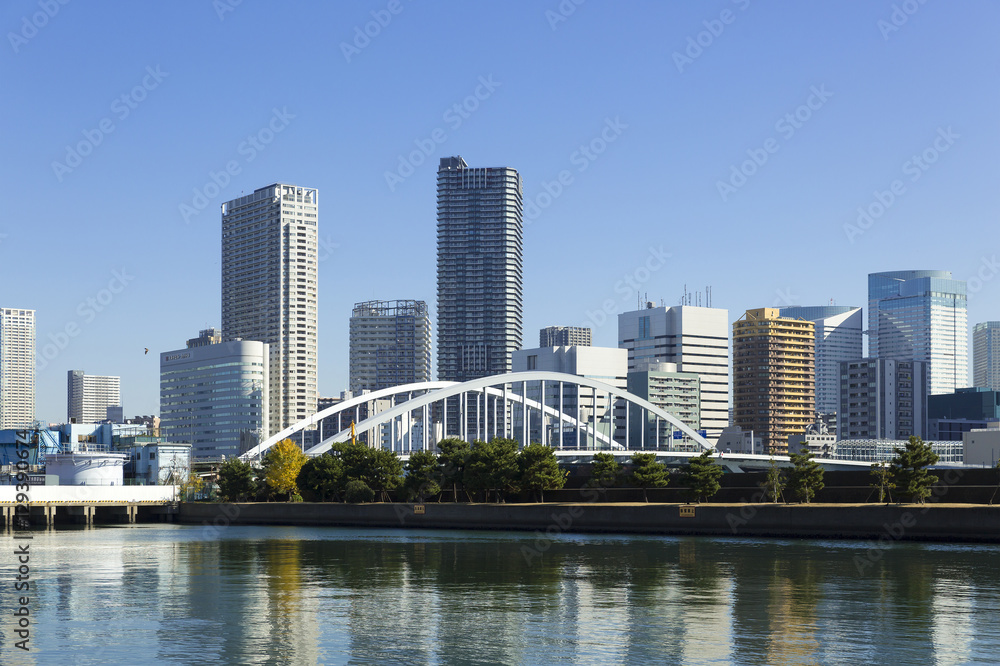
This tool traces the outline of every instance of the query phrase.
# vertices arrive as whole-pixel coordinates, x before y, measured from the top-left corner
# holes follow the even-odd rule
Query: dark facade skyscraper
[[[437,181],[437,355],[438,379],[446,381],[461,381],[510,372],[512,353],[522,345],[523,249],[522,184],[518,171],[508,167],[470,168],[461,157],[441,158]]]

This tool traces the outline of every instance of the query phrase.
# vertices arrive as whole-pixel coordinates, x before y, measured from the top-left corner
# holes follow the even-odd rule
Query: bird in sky
[[[145,350],[144,355],[147,355],[149,351],[149,348],[144,348]]]

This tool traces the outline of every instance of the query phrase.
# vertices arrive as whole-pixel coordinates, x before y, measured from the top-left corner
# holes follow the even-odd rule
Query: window
[[[527,370],[537,370],[537,355],[529,355],[527,358]]]

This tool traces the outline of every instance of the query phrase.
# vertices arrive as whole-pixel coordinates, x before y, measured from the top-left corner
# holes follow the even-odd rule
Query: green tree
[[[770,466],[766,473],[765,478],[760,484],[760,488],[764,493],[765,498],[769,497],[773,503],[778,503],[779,497],[784,500],[782,492],[786,485],[785,473],[777,465],[775,460],[770,458]]]
[[[305,497],[311,501],[337,501],[342,493],[346,484],[346,477],[342,460],[329,452],[328,452],[309,460],[303,465],[296,480],[298,487]]]
[[[231,502],[246,502],[249,497],[257,495],[254,480],[254,470],[250,463],[242,461],[238,458],[230,458],[223,462],[218,473],[218,480],[219,494],[224,501]]]
[[[463,483],[466,465],[471,454],[471,448],[469,443],[459,438],[447,438],[441,440],[437,446],[439,450],[438,461],[441,467],[442,477],[442,484],[452,488],[453,501],[458,502],[457,494],[459,485]]]
[[[911,436],[905,447],[895,449],[896,455],[891,463],[893,481],[903,494],[910,496],[915,503],[923,503],[931,494],[931,487],[939,478],[930,474],[926,468],[938,462],[939,456],[933,452],[930,444],[924,442],[920,437]]]
[[[887,501],[887,503],[892,501],[891,490],[895,488],[895,484],[892,478],[892,470],[888,463],[881,461],[871,464],[871,474],[872,478],[871,487],[878,491],[878,502]]]
[[[538,494],[539,501],[544,503],[544,490],[554,490],[562,488],[565,484],[568,471],[560,469],[554,450],[550,447],[534,443],[521,450],[517,455],[517,462],[519,473],[519,484],[521,488]]]
[[[473,443],[463,476],[464,486],[476,492],[484,492],[488,502],[491,489],[498,503],[504,501],[504,493],[515,491],[519,473],[517,461],[518,445],[515,440],[503,438],[495,438],[487,442],[477,440]]]
[[[294,494],[298,494],[298,489],[296,481],[301,468],[308,459],[295,443],[290,439],[284,439],[270,448],[264,456],[263,467],[264,478],[267,484],[277,493],[286,494],[289,502]]]
[[[403,465],[395,451],[379,448],[369,448],[368,466],[362,477],[370,488],[378,494],[383,501],[389,501],[388,492],[398,488],[403,482]]]
[[[647,489],[651,487],[655,488],[668,486],[669,480],[669,472],[665,466],[657,462],[655,453],[636,453],[631,456],[632,469],[630,480],[637,487],[642,488],[644,501],[648,503]]]
[[[800,453],[791,453],[789,457],[793,465],[789,482],[792,490],[802,502],[808,503],[815,497],[816,493],[824,488],[824,469],[814,458],[808,447],[802,447]]]
[[[375,497],[375,491],[370,488],[365,482],[359,479],[353,479],[346,484],[345,491],[345,501],[349,503],[369,503],[374,501]]]
[[[441,490],[440,482],[441,474],[438,463],[438,457],[430,451],[418,451],[412,453],[404,467],[406,474],[403,484],[403,488],[408,500],[413,501],[423,502],[425,496],[431,496],[439,494]]]
[[[594,454],[592,464],[591,475],[587,482],[587,486],[605,488],[617,486],[621,479],[621,467],[614,455],[610,453],[599,452]]]
[[[706,450],[701,455],[689,458],[688,463],[682,467],[682,471],[684,482],[690,489],[690,497],[697,501],[706,501],[720,490],[719,479],[725,474],[723,467],[714,462],[714,451]]]

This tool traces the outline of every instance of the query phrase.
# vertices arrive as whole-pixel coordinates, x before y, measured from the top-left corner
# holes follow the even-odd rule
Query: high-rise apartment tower
[[[973,386],[1000,390],[1000,321],[989,321],[975,324],[973,331]]]
[[[460,157],[441,158],[437,179],[437,366],[439,380],[459,382],[510,371],[512,353],[522,346],[523,253],[522,179],[515,169],[506,167],[472,168]]]
[[[355,304],[350,322],[350,390],[359,396],[364,389],[373,391],[409,383],[431,381],[431,335],[427,304],[423,301],[409,300],[391,301],[369,301]]]
[[[780,317],[811,320],[815,325],[816,410],[829,415],[838,411],[840,397],[840,362],[863,358],[863,319],[861,307],[834,306],[793,306],[780,309]]]
[[[749,309],[733,326],[734,421],[744,432],[752,431],[755,437],[760,436],[765,450],[774,453],[786,453],[789,435],[802,434],[815,417],[814,323],[809,320],[782,318],[776,308]]]
[[[71,423],[96,423],[108,419],[108,407],[121,407],[120,382],[120,376],[106,376],[88,375],[82,370],[69,370],[67,377],[67,420]]]
[[[0,429],[28,428],[32,425],[35,417],[35,311],[15,308],[0,308]]]
[[[317,404],[318,276],[318,194],[316,189],[276,183],[222,205],[222,329],[224,339],[266,342],[269,352],[269,434],[273,434],[315,413]]]

